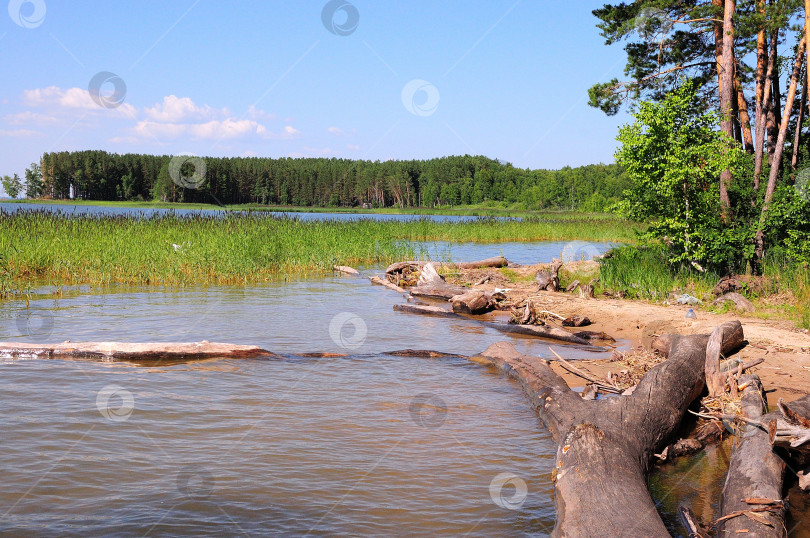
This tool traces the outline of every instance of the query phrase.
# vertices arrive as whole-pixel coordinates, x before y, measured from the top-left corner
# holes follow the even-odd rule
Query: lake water
[[[222,216],[235,211],[215,209],[182,209],[160,208],[140,208],[128,207],[73,204],[45,204],[4,202],[0,204],[0,212],[9,213],[16,211],[46,211],[77,215],[132,215],[148,217],[167,214],[186,216],[199,215]],[[425,218],[442,222],[455,222],[476,220],[482,217],[471,216],[443,215],[380,214],[375,213],[319,212],[269,212],[266,214],[280,217],[285,216],[302,220],[340,220],[344,221],[361,219],[374,220],[388,220],[407,221],[425,219]]]
[[[521,352],[550,357],[549,342],[505,335],[471,321],[425,318],[392,311],[404,298],[361,277],[334,276],[261,285],[170,289],[137,287],[40,289],[32,295],[27,309],[24,300],[0,301],[0,339],[7,341],[218,341],[257,345],[283,355],[270,360],[218,360],[145,366],[94,361],[0,360],[0,473],[0,535],[323,535],[547,535],[555,519],[550,474],[555,447],[517,384],[462,358],[426,359],[392,356],[387,352],[414,347],[471,356],[499,340],[510,339]],[[670,465],[653,475],[655,498],[671,530],[678,534],[677,499],[687,499],[702,516],[711,519],[722,483],[723,457],[681,460],[689,471]],[[436,252],[447,248],[452,259],[476,259],[502,254],[521,263],[544,262],[564,251],[568,243],[469,245],[432,244]],[[604,357],[573,346],[554,345],[555,350],[570,359]],[[345,357],[305,358],[300,355],[313,352],[342,353]],[[800,520],[790,536],[805,536]]]

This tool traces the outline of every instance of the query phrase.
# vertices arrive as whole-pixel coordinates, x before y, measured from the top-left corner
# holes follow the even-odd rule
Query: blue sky
[[[419,159],[454,154],[481,154],[535,169],[613,161],[617,127],[628,120],[625,114],[610,118],[586,105],[588,86],[620,75],[625,61],[621,46],[604,46],[590,11],[604,2],[535,0],[471,2],[334,0],[217,2],[210,0],[70,2],[10,0],[8,14],[0,13],[0,53],[3,75],[0,85],[0,174],[20,173],[46,151],[96,149],[118,152],[228,156],[316,156],[373,159]],[[92,78],[107,71],[96,98],[88,90]]]

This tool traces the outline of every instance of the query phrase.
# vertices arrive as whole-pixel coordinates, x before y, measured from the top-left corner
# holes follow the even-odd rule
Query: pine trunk
[[[721,130],[731,138],[734,137],[733,113],[734,103],[734,57],[733,53],[734,35],[733,18],[735,10],[735,0],[725,0],[722,34],[722,53],[721,57],[720,86]],[[720,184],[720,198],[723,215],[727,217],[730,204],[728,192],[728,187],[732,179],[731,170],[726,170],[721,173]],[[717,34],[715,25],[716,47],[717,45]]]

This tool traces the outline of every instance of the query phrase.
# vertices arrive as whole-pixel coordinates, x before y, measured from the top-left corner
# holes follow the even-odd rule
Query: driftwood
[[[145,343],[97,342],[75,343],[67,341],[63,343],[45,344],[15,343],[16,342],[0,343],[0,358],[52,358],[57,359],[72,358],[134,361],[178,358],[187,359],[224,358],[249,358],[275,355],[269,351],[255,346],[220,343],[213,343],[206,341],[187,343]]]
[[[588,317],[582,316],[570,316],[562,320],[562,325],[570,327],[579,327],[591,325],[591,321]]]
[[[733,332],[728,333],[728,328],[724,329],[722,343],[720,350],[721,356],[728,356],[745,346],[747,342],[744,337],[742,327],[739,323],[735,323]],[[665,357],[669,356],[673,342],[679,339],[679,335],[668,334],[657,336],[652,340],[650,346],[651,350],[656,352]],[[730,327],[730,324],[724,324],[723,327]],[[702,335],[708,340],[709,335]]]
[[[469,318],[437,306],[433,306],[409,304],[394,304],[393,310],[413,314],[441,317],[454,317],[478,323],[502,332],[533,336],[584,346],[587,351],[605,351],[602,347],[592,345],[588,340],[579,337],[565,330],[553,327],[532,325],[517,325],[483,321]]]
[[[780,397],[778,404],[779,413],[773,413],[768,416],[769,439],[771,444],[776,447],[782,447],[798,454],[800,460],[804,464],[810,463],[810,396],[806,396],[787,405]]]
[[[494,309],[494,302],[491,294],[478,290],[471,290],[459,295],[453,296],[450,300],[454,312],[476,315],[482,314],[490,311]]]
[[[442,266],[454,267],[462,269],[491,268],[499,268],[506,267],[509,263],[507,259],[502,256],[497,256],[478,261],[454,263],[443,263]]]
[[[537,281],[540,290],[544,290],[556,292],[559,288],[559,281],[558,272],[562,265],[561,260],[554,259],[548,270],[542,270],[537,272],[535,279]]]
[[[372,284],[376,285],[380,285],[397,292],[402,293],[407,293],[406,290],[388,281],[381,278],[374,276],[376,277],[369,277]]]
[[[333,270],[346,274],[353,275],[359,275],[359,271],[351,267],[338,265],[334,265],[336,266],[333,266]]]
[[[785,467],[784,461],[772,451],[767,432],[749,422],[743,425],[744,430],[731,455],[728,472],[721,499],[721,520],[718,527],[718,536],[745,536],[782,537],[786,535],[784,524],[784,507],[781,501]],[[741,405],[745,421],[760,421],[765,410],[765,401],[760,379],[755,374],[740,377],[740,382],[747,387],[742,392]],[[759,499],[762,503],[749,503],[746,499]],[[769,509],[755,512],[750,511],[761,508]],[[751,517],[748,512],[757,514]]]
[[[580,282],[579,280],[575,280],[569,284],[565,289],[565,292],[569,293],[573,291],[578,287],[580,286]]]
[[[425,305],[407,304],[395,304],[392,308],[396,311],[407,313],[415,314],[438,317],[460,317],[459,315],[442,307]]]
[[[422,268],[416,287],[410,289],[411,295],[422,297],[428,297],[444,299],[450,299],[454,296],[462,294],[470,290],[465,288],[448,284],[442,276],[438,274],[434,263],[427,263]]]
[[[712,304],[716,306],[722,306],[727,302],[732,302],[737,309],[747,312],[754,312],[756,307],[746,298],[740,294],[735,292],[729,292],[714,300]]]
[[[687,408],[700,394],[704,386],[704,368],[707,337],[700,335],[670,337],[669,359],[657,365],[647,372],[632,395],[588,401],[582,399],[541,359],[522,355],[507,343],[497,343],[472,360],[498,368],[519,381],[537,409],[540,418],[553,435],[558,444],[556,463],[553,475],[558,518],[554,536],[669,536],[647,489],[646,477],[654,455],[677,429]],[[739,322],[724,324],[723,334],[729,336],[739,329]]]

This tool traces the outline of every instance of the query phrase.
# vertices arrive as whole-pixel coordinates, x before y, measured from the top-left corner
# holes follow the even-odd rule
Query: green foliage
[[[32,163],[25,171],[25,192],[26,198],[32,199],[37,198],[41,195],[42,181],[42,175],[40,166],[36,163]]]
[[[1,180],[3,188],[8,196],[12,198],[16,198],[18,194],[22,191],[22,183],[18,175],[14,174],[13,176],[4,175]]]
[[[588,201],[588,209],[600,211],[617,200],[629,183],[621,167],[601,164],[552,171],[519,169],[510,164],[480,156],[456,156],[420,161],[391,161],[381,162],[326,159],[206,158],[206,177],[198,189],[183,188],[174,183],[169,173],[170,156],[119,155],[98,151],[45,153],[42,158],[42,196],[54,199],[67,199],[72,189],[78,200],[130,200],[139,198],[167,202],[213,203],[219,204],[291,205],[313,207],[371,207],[430,208],[500,202],[510,205],[521,204],[524,209],[579,209]],[[194,169],[184,170],[184,175],[190,175]]]
[[[716,130],[719,120],[717,113],[705,112],[693,82],[685,80],[682,85],[660,102],[641,102],[634,114],[635,122],[622,127],[618,136],[621,146],[617,152],[617,163],[625,168],[632,183],[618,207],[621,213],[634,220],[651,222],[644,238],[662,240],[668,247],[670,263],[688,262],[714,267],[723,270],[744,265],[751,255],[752,228],[748,220],[722,218],[719,197],[719,178],[722,171],[729,169],[735,177],[741,177],[749,161],[742,149]],[[736,192],[735,196],[742,201],[746,198],[746,192]]]

